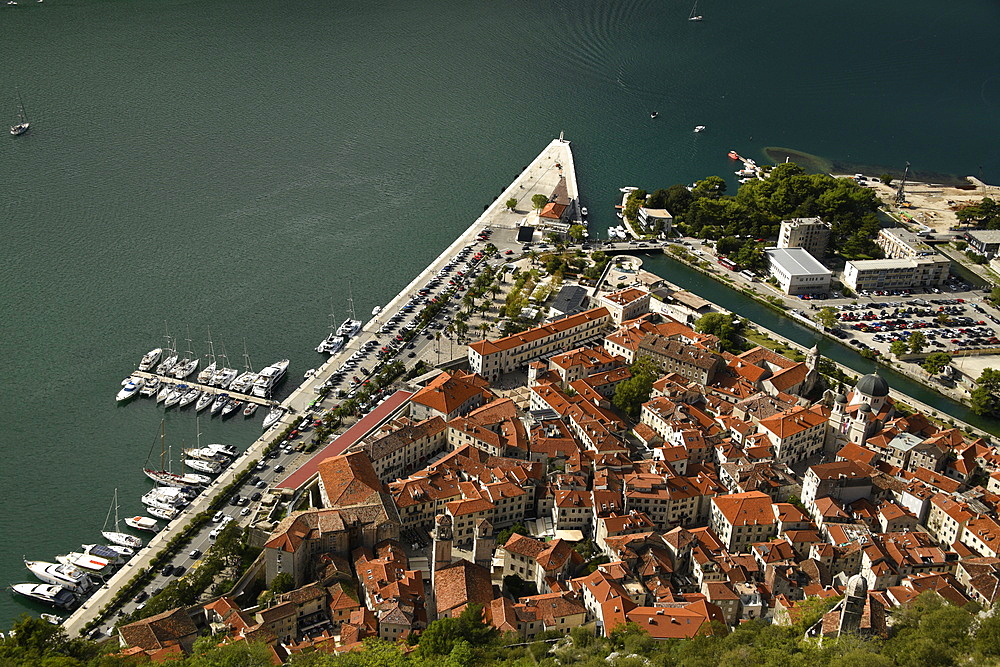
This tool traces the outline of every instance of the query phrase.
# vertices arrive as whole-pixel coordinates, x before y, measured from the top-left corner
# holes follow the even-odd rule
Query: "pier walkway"
[[[232,398],[246,402],[250,402],[265,406],[270,406],[277,405],[278,401],[272,399],[259,397],[248,394],[235,392],[219,387],[202,384],[184,379],[179,379],[142,371],[134,371],[131,375],[135,377],[141,377],[145,379],[158,378],[163,383],[173,385],[185,385],[193,389],[198,389],[211,394],[227,394]]]
[[[374,317],[369,320],[341,351],[331,357],[310,377],[304,380],[281,404],[287,413],[214,480],[198,498],[151,539],[149,543],[64,621],[63,626],[68,636],[76,637],[83,628],[141,568],[148,568],[153,558],[196,514],[207,510],[214,497],[254,460],[260,459],[268,443],[289,424],[301,419],[301,414],[314,407],[317,397],[317,390],[349,356],[374,337],[384,321],[398,310],[464,246],[475,243],[480,232],[487,228],[514,228],[525,216],[525,210],[509,211],[505,204],[511,197],[518,201],[519,207],[530,208],[531,197],[537,193],[549,197],[564,178],[569,199],[579,208],[579,196],[570,142],[560,138],[551,141],[478,218]],[[241,399],[262,402],[259,398],[240,395]],[[210,525],[203,529],[206,534],[214,527]]]

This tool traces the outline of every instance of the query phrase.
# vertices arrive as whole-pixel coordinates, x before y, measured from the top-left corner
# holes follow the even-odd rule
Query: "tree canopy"
[[[695,330],[699,332],[713,335],[718,338],[723,349],[733,353],[740,353],[743,349],[739,339],[743,326],[743,322],[737,318],[735,320],[731,315],[722,313],[707,313],[699,318],[695,323]]]
[[[660,370],[654,361],[647,357],[639,357],[630,367],[631,377],[623,381],[616,386],[612,401],[613,405],[634,419],[638,418],[642,404],[648,400],[651,394],[653,384],[660,374]]]
[[[970,402],[972,410],[978,414],[994,416],[1000,416],[1000,371],[990,368],[985,368],[976,382],[976,387],[971,391]]]

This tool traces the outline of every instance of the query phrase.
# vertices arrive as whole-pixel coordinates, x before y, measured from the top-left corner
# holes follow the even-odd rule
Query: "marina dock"
[[[141,377],[145,379],[159,378],[161,383],[167,384],[175,386],[180,385],[185,385],[193,389],[198,389],[211,394],[226,394],[235,399],[264,406],[273,406],[278,404],[278,401],[268,398],[262,398],[248,394],[238,393],[219,387],[202,384],[184,379],[180,379],[143,371],[134,371],[131,375],[135,377]]]
[[[331,407],[336,399],[330,398],[317,404],[317,390],[347,358],[368,341],[376,337],[383,322],[402,307],[420,287],[441,270],[461,248],[476,242],[478,235],[486,228],[516,228],[525,216],[524,210],[531,210],[531,196],[540,193],[549,196],[560,183],[565,185],[568,197],[579,205],[579,194],[570,142],[560,137],[549,143],[538,155],[455,241],[446,248],[418,275],[408,284],[339,351],[317,368],[315,373],[303,381],[281,404],[286,409],[283,417],[255,441],[188,506],[100,588],[63,622],[67,636],[76,637],[83,628],[140,569],[147,568],[153,558],[196,514],[207,510],[214,497],[253,461],[261,458],[266,447],[286,426],[301,419],[302,413],[312,410],[320,411]],[[161,376],[161,381],[181,383],[219,393],[226,390]],[[265,405],[274,405],[274,401],[239,394],[231,395]],[[516,199],[521,212],[509,211],[505,203],[512,198]],[[137,373],[142,377],[152,377],[152,373]],[[290,470],[286,480],[292,477],[296,471]],[[114,620],[106,619],[107,625],[114,625]]]

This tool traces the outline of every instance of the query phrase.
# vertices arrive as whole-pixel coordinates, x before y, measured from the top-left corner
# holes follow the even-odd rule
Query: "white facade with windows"
[[[803,248],[773,248],[765,250],[769,261],[770,275],[776,279],[782,291],[789,295],[816,294],[827,292],[830,287],[832,272],[825,267]]]

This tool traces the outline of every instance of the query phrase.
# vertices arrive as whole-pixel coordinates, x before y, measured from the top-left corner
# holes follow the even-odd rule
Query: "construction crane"
[[[905,185],[910,166],[910,162],[906,162],[904,173],[894,198],[894,204],[901,205],[906,201],[905,196]]]

